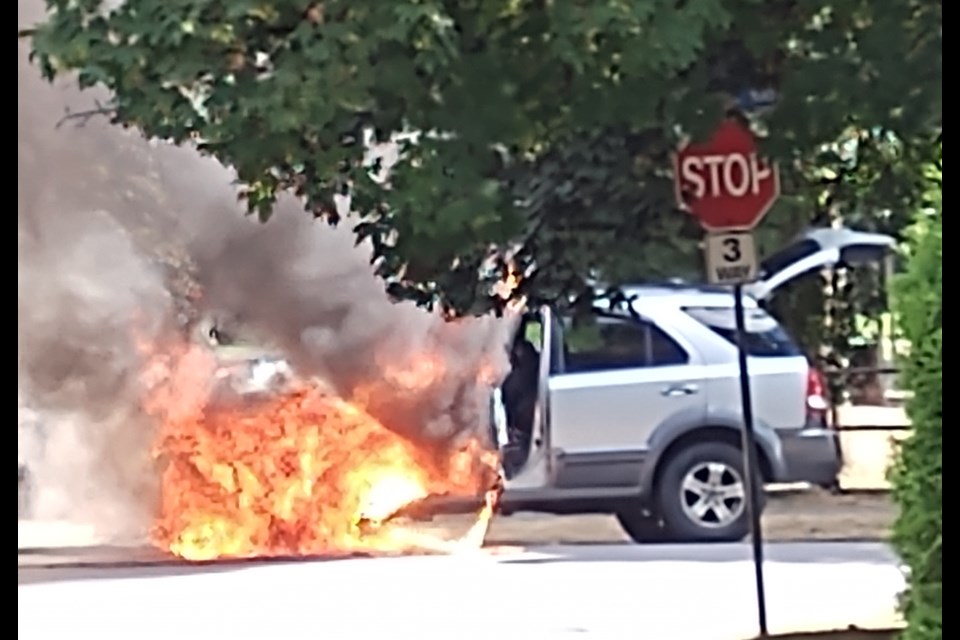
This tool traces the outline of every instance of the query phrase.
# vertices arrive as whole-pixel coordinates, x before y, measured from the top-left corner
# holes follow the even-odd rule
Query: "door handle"
[[[698,386],[691,384],[686,384],[682,385],[674,385],[664,388],[661,393],[664,397],[676,397],[692,395],[698,392]]]

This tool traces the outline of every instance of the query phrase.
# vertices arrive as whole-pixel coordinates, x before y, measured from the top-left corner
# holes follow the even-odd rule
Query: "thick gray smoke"
[[[18,390],[20,407],[36,413],[39,428],[21,420],[18,452],[33,476],[33,517],[91,523],[107,538],[142,534],[154,510],[159,476],[150,454],[155,428],[140,412],[140,376],[144,363],[133,338],[152,340],[185,323],[194,282],[200,284],[202,312],[235,318],[284,355],[303,373],[322,376],[346,396],[366,388],[370,410],[388,426],[420,440],[443,441],[482,428],[486,397],[477,372],[504,370],[504,324],[488,319],[449,324],[410,305],[391,304],[371,272],[366,247],[354,248],[352,233],[311,222],[294,201],[281,202],[274,219],[265,227],[241,215],[229,171],[192,151],[147,142],[100,119],[70,121],[57,128],[67,108],[75,112],[93,107],[97,96],[66,84],[51,88],[28,63],[28,43],[20,42],[18,65]],[[42,17],[43,0],[18,0],[20,29]]]

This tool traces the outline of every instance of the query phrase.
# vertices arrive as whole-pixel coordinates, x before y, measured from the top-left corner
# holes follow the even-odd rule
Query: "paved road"
[[[815,490],[793,494],[772,494],[764,514],[763,527],[765,539],[771,541],[879,541],[888,539],[891,525],[897,512],[887,495],[877,494],[833,495],[823,491]],[[487,538],[491,543],[517,545],[616,543],[629,540],[613,516],[605,515],[552,516],[544,514],[528,513],[495,518]],[[473,522],[472,516],[459,517],[438,517],[434,521],[420,525],[421,530],[445,537],[455,537],[464,533]]]
[[[53,568],[21,567],[18,572],[18,638],[84,637],[95,632],[97,640],[171,638],[301,638],[348,639],[407,637],[561,638],[574,634],[602,638],[643,638],[647,640],[739,640],[751,636],[756,629],[749,544],[703,546],[565,545],[524,548],[499,547],[467,555],[213,564],[198,567],[168,562],[144,566]],[[771,631],[888,625],[893,618],[896,594],[904,584],[894,556],[884,545],[873,543],[782,543],[769,545],[766,568]]]
[[[763,526],[765,539],[769,541],[879,541],[888,539],[891,525],[896,515],[896,510],[888,496],[879,494],[832,495],[822,491],[809,491],[795,494],[772,494],[765,512]],[[544,514],[524,513],[495,518],[486,539],[491,545],[530,546],[557,544],[598,544],[623,543],[629,541],[614,517],[607,515],[552,516]],[[92,527],[77,524],[21,520],[18,524],[18,544],[19,548],[95,545],[102,541]],[[461,537],[475,521],[474,515],[437,517],[434,521],[422,523],[407,523],[403,526],[446,539]]]

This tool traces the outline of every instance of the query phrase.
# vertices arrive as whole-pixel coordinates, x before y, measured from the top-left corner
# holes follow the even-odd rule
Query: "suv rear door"
[[[796,278],[816,270],[834,266],[850,266],[881,261],[896,244],[895,239],[885,234],[857,231],[845,228],[816,228],[803,233],[791,244],[762,261],[758,280],[744,286],[744,292],[758,300],[766,299],[779,287]]]
[[[748,355],[754,413],[765,425],[777,429],[793,429],[802,427],[806,419],[806,398],[808,363],[804,354],[772,316],[762,309],[754,307],[752,302],[745,310],[747,336],[745,345]],[[684,307],[685,312],[725,341],[730,347],[729,365],[719,365],[709,376],[708,391],[711,410],[726,415],[741,415],[739,383],[733,350],[737,345],[734,309],[730,306],[702,307]]]
[[[589,457],[602,467],[604,455],[637,453],[646,449],[650,435],[657,426],[679,414],[706,414],[698,355],[689,351],[661,327],[636,317],[598,315],[593,338],[585,343],[572,339],[565,342],[562,369],[550,378],[550,428],[553,447],[569,461],[578,456]]]

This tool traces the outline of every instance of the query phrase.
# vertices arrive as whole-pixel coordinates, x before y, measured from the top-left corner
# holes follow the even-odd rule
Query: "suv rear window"
[[[784,357],[804,355],[802,351],[772,316],[761,308],[745,309],[747,335],[745,347],[749,355],[759,357]],[[734,310],[729,307],[685,307],[685,312],[730,343],[736,345],[737,339]]]
[[[789,267],[789,266],[822,250],[822,246],[817,242],[811,239],[804,239],[804,240],[791,244],[763,260],[761,264],[762,277],[768,277],[772,274],[783,270]]]

